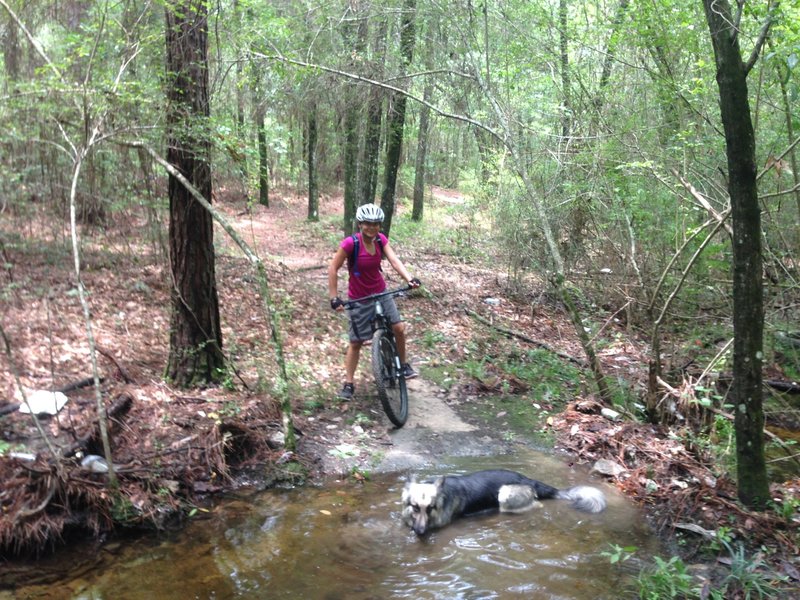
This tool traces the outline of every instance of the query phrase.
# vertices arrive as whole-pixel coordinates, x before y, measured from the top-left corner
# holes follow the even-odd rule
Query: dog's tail
[[[555,497],[569,501],[574,508],[591,513],[598,513],[605,509],[607,505],[606,497],[601,490],[588,486],[580,485],[567,489],[558,491]]]

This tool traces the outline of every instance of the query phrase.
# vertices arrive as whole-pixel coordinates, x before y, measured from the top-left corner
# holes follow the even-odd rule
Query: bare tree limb
[[[676,169],[671,170],[675,176],[692,196],[715,220],[721,223],[731,237],[733,236],[732,226],[725,220],[729,213],[729,212],[723,215],[717,212],[703,195],[690,183],[682,177]]]
[[[779,161],[785,156],[793,150],[800,142],[800,136],[798,136],[781,154],[776,157],[776,162],[770,162],[762,171],[757,174],[757,180],[759,180],[772,168],[773,168],[777,161]]]
[[[588,366],[586,362],[565,353],[558,351],[544,342],[531,338],[522,334],[496,325],[472,310],[465,309],[465,313],[484,325],[493,329],[509,338],[515,338],[548,351],[559,357],[577,365],[582,368],[586,368]]]
[[[288,388],[289,378],[285,360],[278,319],[272,305],[267,275],[263,262],[219,211],[217,211],[191,182],[170,163],[142,141],[118,142],[125,146],[143,149],[160,165],[186,188],[194,199],[203,207],[241,249],[245,256],[256,268],[258,275],[259,286],[266,316],[270,325],[272,340],[279,369],[279,391],[285,438],[285,447],[289,450],[294,450],[296,446],[296,439],[294,427],[291,416],[291,400],[288,395]]]
[[[47,65],[53,72],[59,80],[64,81],[64,77],[60,71],[50,59],[39,42],[30,32],[11,8],[5,0],[0,0],[0,4],[6,10],[13,21],[19,27],[35,50],[40,55]]]
[[[448,112],[401,88],[379,81],[338,69],[318,64],[289,58],[276,50],[276,54],[270,55],[252,51],[254,57],[269,60],[277,60],[289,64],[317,70],[336,75],[355,81],[379,87],[404,96],[422,105],[426,106],[440,116],[468,123],[487,132],[504,144],[507,142],[500,133],[483,123],[464,115]],[[461,74],[465,77],[469,76]]]
[[[761,200],[793,193],[800,190],[800,183],[797,183],[791,188],[777,192],[768,193],[763,195],[759,195],[759,200]]]
[[[745,64],[745,74],[748,74],[755,64],[762,48],[766,41],[772,22],[772,9],[770,9],[749,58]],[[738,30],[738,20],[741,18],[741,14],[744,2],[741,2],[739,13],[737,16],[737,32]]]

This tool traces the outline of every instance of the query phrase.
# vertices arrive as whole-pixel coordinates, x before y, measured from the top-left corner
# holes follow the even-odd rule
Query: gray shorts
[[[373,334],[372,322],[374,318],[374,301],[369,301],[365,303],[356,303],[348,312],[350,321],[349,326],[349,340],[352,342],[365,341],[371,339]],[[387,296],[380,299],[384,313],[392,325],[402,321],[393,296]]]

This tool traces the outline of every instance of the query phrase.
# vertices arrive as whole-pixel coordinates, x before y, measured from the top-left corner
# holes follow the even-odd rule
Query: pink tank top
[[[356,267],[360,275],[350,272],[348,286],[348,298],[357,299],[385,291],[386,285],[380,267],[383,253],[381,247],[385,247],[389,243],[388,239],[383,233],[379,233],[381,245],[374,243],[375,253],[371,254],[367,252],[360,233],[356,233],[359,240],[359,253]],[[349,258],[353,254],[354,243],[352,236],[348,236],[339,244]]]

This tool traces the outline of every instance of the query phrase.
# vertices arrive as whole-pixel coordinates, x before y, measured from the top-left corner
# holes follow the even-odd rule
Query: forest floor
[[[657,530],[691,562],[720,566],[728,559],[706,552],[715,541],[742,540],[791,585],[799,583],[797,513],[751,512],[737,502],[734,482],[717,471],[705,453],[689,445],[684,431],[603,417],[586,381],[577,382],[571,400],[544,398],[526,404],[536,431],[516,420],[517,408],[496,399],[530,392],[525,382],[485,362],[482,372],[467,375],[458,366],[488,350],[498,356],[538,347],[582,363],[582,351],[568,318],[533,281],[527,290],[507,285],[507,276],[494,265],[462,262],[446,251],[432,252],[410,242],[395,242],[396,251],[423,286],[398,304],[409,330],[409,356],[422,377],[411,381],[411,415],[404,429],[393,430],[370,391],[368,356],[363,355],[352,402],[337,401],[346,341],[344,317],[329,311],[326,268],[339,239],[338,197],[322,197],[320,224],[307,223],[304,198],[275,193],[268,209],[221,193],[216,206],[267,263],[273,303],[279,317],[300,444],[294,454],[283,449],[279,408],[275,401],[275,354],[254,271],[221,230],[216,231],[216,267],[225,349],[232,365],[222,385],[199,390],[177,390],[164,381],[170,313],[168,267],[157,251],[156,229],[134,219],[83,232],[82,279],[88,291],[103,401],[112,417],[110,430],[121,494],[110,494],[105,475],[81,468],[81,456],[103,454],[96,425],[96,393],[85,381],[92,376],[85,321],[75,286],[68,231],[51,219],[9,215],[0,228],[3,288],[0,318],[5,339],[0,384],[0,544],[3,556],[32,557],[88,531],[101,537],[115,525],[164,527],[202,507],[203,499],[244,484],[265,487],[283,479],[350,477],[355,482],[375,471],[410,469],[445,456],[503,452],[516,443],[542,444],[543,438],[573,462],[589,464],[646,510]],[[635,390],[646,374],[646,345],[617,325],[615,341],[602,349],[601,358],[609,376],[627,379]],[[57,416],[37,419],[50,445],[66,458],[55,464],[32,417],[15,410],[22,401],[19,384],[26,390],[63,390],[70,400]],[[772,486],[777,505],[796,506],[800,482],[794,479]],[[458,204],[463,199],[451,192],[435,189],[432,202]]]

